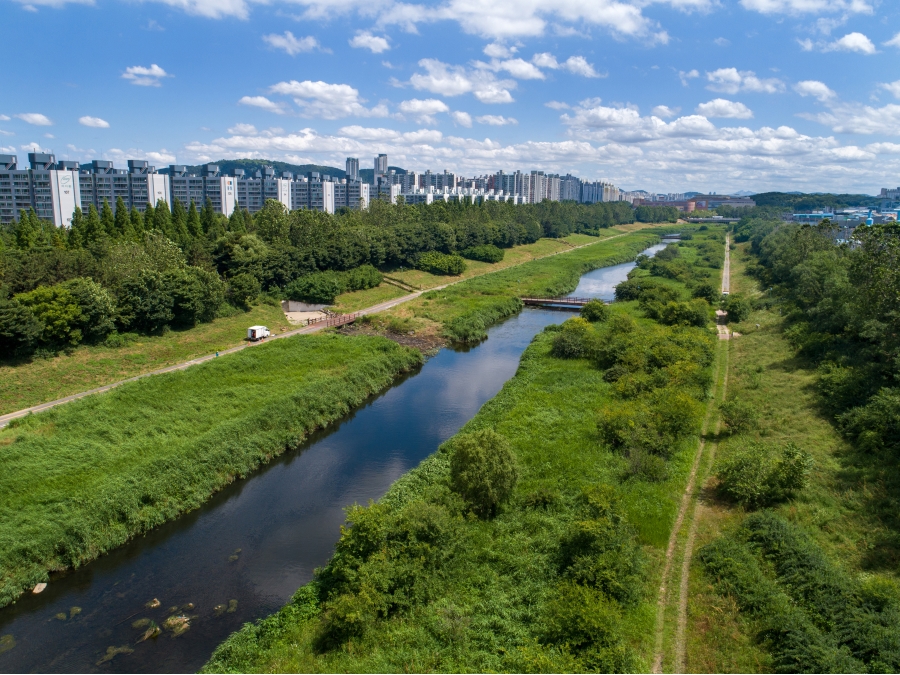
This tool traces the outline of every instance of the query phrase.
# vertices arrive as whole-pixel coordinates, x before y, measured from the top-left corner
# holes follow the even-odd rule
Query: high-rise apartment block
[[[345,174],[348,181],[359,181],[359,158],[347,158],[346,160]]]

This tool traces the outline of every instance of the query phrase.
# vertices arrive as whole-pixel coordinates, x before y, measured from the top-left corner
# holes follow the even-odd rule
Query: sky
[[[612,182],[626,190],[725,192],[783,190],[877,193],[900,184],[900,1],[882,0],[445,0],[439,3],[405,0],[0,0],[6,57],[0,72],[0,153],[18,154],[21,167],[35,148],[72,160],[110,159],[120,168],[132,157],[161,167],[246,157],[344,167],[345,157],[358,157],[362,168],[372,167],[375,154],[388,153],[390,165],[416,170],[453,171],[466,175],[533,169]]]

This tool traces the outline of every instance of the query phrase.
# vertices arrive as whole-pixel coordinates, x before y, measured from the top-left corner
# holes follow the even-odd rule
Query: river
[[[572,313],[530,308],[489,329],[488,339],[473,348],[443,349],[421,367],[326,430],[314,434],[300,449],[287,453],[246,479],[230,485],[201,507],[134,540],[78,570],[52,576],[47,589],[39,595],[27,594],[0,612],[0,636],[12,636],[16,646],[0,654],[0,672],[195,672],[205,663],[215,647],[240,626],[276,611],[330,556],[348,505],[378,499],[398,477],[419,463],[462,426],[514,375],[522,352],[546,325],[563,321]],[[572,295],[612,300],[614,288],[635,265],[627,263],[586,273]],[[177,608],[192,618],[188,631],[174,638],[170,633],[136,644],[144,628],[131,627],[133,622],[148,618],[159,624]],[[111,646],[132,649],[99,664]],[[0,637],[0,652],[12,643]],[[644,252],[652,255],[664,246],[659,244]],[[145,607],[156,598],[159,607]]]

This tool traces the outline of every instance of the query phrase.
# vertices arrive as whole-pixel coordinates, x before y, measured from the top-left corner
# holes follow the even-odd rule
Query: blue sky
[[[441,4],[391,0],[145,0],[0,0],[7,60],[0,72],[0,152],[26,153],[36,146],[76,160],[146,158],[158,166],[249,156],[343,167],[346,156],[358,156],[366,168],[378,152],[388,152],[391,164],[421,171],[449,169],[465,174],[538,169],[612,181],[624,188],[658,191],[818,190],[874,192],[900,183],[900,2],[881,0],[520,0],[502,3],[471,0],[444,0]]]

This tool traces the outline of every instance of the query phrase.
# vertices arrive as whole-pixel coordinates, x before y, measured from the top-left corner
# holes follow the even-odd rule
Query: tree
[[[127,208],[122,197],[117,197],[116,202],[114,224],[115,238],[122,238],[131,239],[133,236],[130,218]]]
[[[207,235],[217,234],[219,229],[218,220],[214,211],[211,199],[207,197],[200,213],[200,218],[203,230]]]
[[[171,240],[177,242],[177,239],[174,235],[173,231],[171,214],[167,202],[163,200],[159,200],[154,211],[154,228],[158,230]]]
[[[130,226],[133,238],[137,240],[143,239],[144,229],[144,219],[140,211],[139,211],[133,205],[130,214]]]
[[[22,209],[20,212],[20,217],[14,228],[14,232],[17,246],[21,249],[30,249],[40,244],[41,234],[40,222],[33,209],[26,210]]]
[[[76,278],[59,285],[69,293],[78,305],[81,313],[76,325],[82,334],[82,339],[86,341],[102,338],[115,329],[114,321],[116,314],[115,300],[111,294],[98,283],[89,278]]]
[[[228,231],[242,234],[246,232],[244,217],[242,212],[236,208],[228,219]]]
[[[192,326],[200,322],[212,320],[224,299],[224,284],[216,273],[207,271],[196,267],[187,267],[166,272],[164,276],[165,285],[173,297],[173,324],[185,326]]]
[[[514,489],[518,479],[518,471],[515,458],[506,439],[492,430],[486,429],[471,433],[458,435],[452,442],[453,450],[450,461],[452,489],[463,497],[471,506],[473,511],[482,517],[491,517],[495,515],[499,505],[508,500]]]
[[[155,210],[151,202],[147,202],[143,215],[143,220],[144,232],[148,232],[155,229]]]
[[[114,215],[107,199],[104,198],[100,213],[100,218],[103,230],[108,237],[116,238],[118,234],[116,231],[116,227]]]
[[[727,318],[729,323],[733,322],[738,323],[748,319],[752,310],[752,306],[749,300],[739,294],[734,294],[726,297],[723,303],[723,308],[728,314]]]
[[[233,303],[237,306],[249,309],[250,303],[256,299],[261,291],[261,286],[259,280],[251,274],[247,273],[241,273],[229,279],[228,285],[229,287],[228,293]]]
[[[170,323],[174,317],[174,299],[166,286],[163,274],[157,271],[145,270],[136,276],[124,280],[118,295],[119,313],[119,321],[123,328],[149,332],[157,332]]]
[[[190,240],[187,224],[187,213],[179,199],[175,199],[173,205],[171,219],[171,229],[173,241],[175,241],[181,245],[183,249],[186,248]]]
[[[84,240],[84,245],[92,245],[101,242],[106,238],[107,234],[105,230],[99,214],[92,203],[89,207],[88,214],[85,220],[85,225],[84,229],[85,233]]]
[[[76,206],[73,213],[72,225],[69,231],[68,242],[68,248],[73,249],[77,249],[82,248],[86,240],[86,220],[80,207]]]
[[[62,344],[76,345],[82,341],[82,332],[80,328],[82,315],[77,299],[62,285],[39,287],[30,292],[17,295],[14,299],[18,301],[22,306],[28,308],[43,325],[43,330],[41,334],[41,341],[50,344]]]
[[[9,356],[23,354],[31,351],[40,338],[44,327],[31,310],[14,299],[0,299],[0,353],[5,358]]]
[[[190,236],[195,239],[200,237],[203,233],[203,227],[201,223],[200,216],[197,210],[195,202],[191,200],[186,222],[187,230]]]

